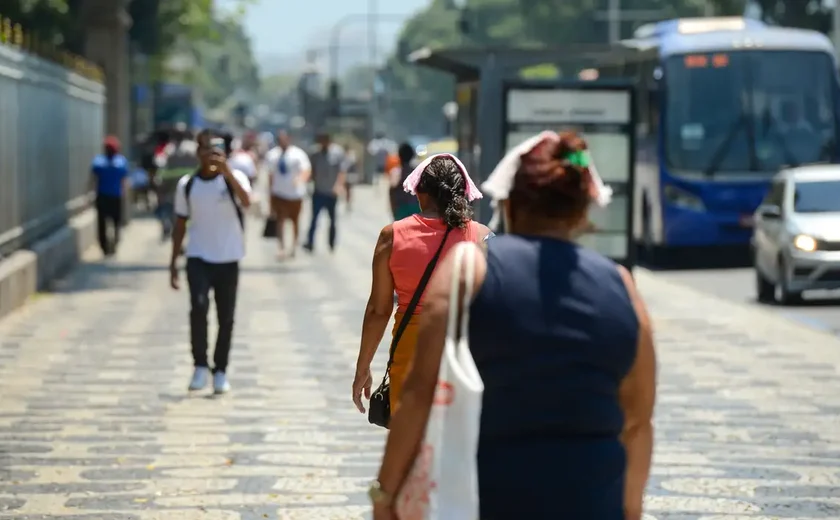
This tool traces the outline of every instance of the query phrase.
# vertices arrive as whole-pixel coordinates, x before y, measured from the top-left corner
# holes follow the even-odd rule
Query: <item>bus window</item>
[[[835,104],[832,89],[834,71],[830,57],[827,53],[808,51],[739,51],[725,54],[713,53],[708,55],[709,66],[701,67],[697,55],[688,63],[684,57],[673,57],[667,63],[669,93],[666,110],[666,156],[674,168],[692,171],[715,170],[709,174],[752,171],[775,171],[784,166],[816,162],[830,158],[835,138]]]
[[[730,56],[730,67],[707,67],[687,66],[684,57],[676,56],[669,59],[666,63],[667,90],[665,112],[665,136],[666,156],[671,166],[679,170],[702,171],[707,168],[712,157],[726,139],[730,139],[726,155],[721,159],[717,169],[721,171],[749,171],[751,148],[746,133],[737,127],[742,119],[747,88],[746,60],[743,52]]]
[[[776,169],[786,164],[796,165],[817,162],[831,158],[831,154],[824,156],[829,144],[835,141],[834,95],[832,91],[833,65],[828,54],[818,52],[796,51],[779,51],[775,52],[757,52],[753,58],[754,90],[767,100],[763,107],[756,107],[757,149],[764,169]]]

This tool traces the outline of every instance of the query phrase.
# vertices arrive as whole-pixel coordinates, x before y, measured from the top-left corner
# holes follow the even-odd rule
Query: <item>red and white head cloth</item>
[[[513,186],[515,176],[520,167],[522,156],[527,154],[538,145],[548,140],[559,140],[557,132],[545,131],[528,139],[519,145],[511,149],[498,164],[485,182],[481,186],[483,192],[495,201],[506,200]],[[611,202],[613,192],[611,188],[603,183],[588,150],[582,152],[587,160],[592,182],[593,202],[600,207],[605,207]]]
[[[472,201],[483,197],[482,193],[473,182],[466,168],[460,160],[452,154],[446,153],[440,153],[428,157],[418,165],[406,179],[403,184],[404,191],[416,196],[416,191],[425,170],[435,158],[443,157],[451,159],[456,163],[464,178],[466,186],[465,195],[468,201]]]

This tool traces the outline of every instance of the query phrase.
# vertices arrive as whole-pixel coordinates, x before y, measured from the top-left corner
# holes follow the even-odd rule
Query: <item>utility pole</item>
[[[378,4],[377,0],[368,0],[368,41],[370,48],[371,83],[370,88],[371,97],[370,110],[370,129],[375,133],[376,122],[378,119],[378,102],[376,90],[376,86],[378,70],[377,61],[377,53],[378,9]]]
[[[646,22],[659,19],[665,14],[660,10],[621,10],[621,0],[609,0],[607,11],[600,11],[595,13],[595,20],[607,21],[609,30],[609,43],[612,44],[618,43],[621,39],[621,31],[622,23],[627,21]]]
[[[368,27],[369,37],[368,37],[371,66],[375,68],[378,57],[377,48],[378,16],[378,4],[377,0],[368,0]]]
[[[621,21],[622,17],[621,8],[621,0],[609,0],[607,16],[609,25],[609,42],[612,44],[617,43],[621,38]]]

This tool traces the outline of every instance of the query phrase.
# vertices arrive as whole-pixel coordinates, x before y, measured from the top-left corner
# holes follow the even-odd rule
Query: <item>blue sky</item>
[[[246,29],[252,38],[255,54],[264,74],[280,72],[299,67],[304,61],[307,48],[324,48],[329,45],[331,31],[337,22],[349,15],[366,13],[370,3],[378,4],[378,12],[385,15],[379,24],[377,35],[381,55],[387,50],[392,49],[403,22],[414,13],[429,4],[429,0],[286,0],[259,0],[249,10],[245,20]],[[367,29],[363,20],[344,25],[341,34],[341,68],[365,62],[369,55],[366,45]],[[235,3],[235,0],[219,0],[219,4]]]

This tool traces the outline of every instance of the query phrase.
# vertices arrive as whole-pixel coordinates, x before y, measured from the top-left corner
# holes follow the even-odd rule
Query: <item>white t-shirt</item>
[[[174,207],[176,215],[190,219],[189,238],[186,250],[186,258],[198,258],[210,263],[228,263],[240,261],[245,255],[244,232],[223,176],[219,175],[209,180],[196,176],[191,186],[188,203],[185,192],[187,183],[193,174],[182,176],[176,188]],[[232,170],[233,176],[250,196],[251,190],[248,180],[244,173],[238,170]]]
[[[233,170],[238,170],[244,173],[247,177],[249,179],[253,180],[257,175],[257,169],[253,157],[248,152],[242,151],[234,151],[228,160],[229,167]]]
[[[296,200],[304,198],[306,194],[306,185],[295,180],[305,172],[311,170],[311,164],[307,153],[302,149],[291,144],[284,152],[280,147],[276,147],[267,152],[265,159],[272,177],[272,195],[290,200]],[[285,164],[285,174],[280,172],[281,159]]]

